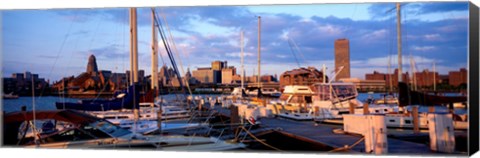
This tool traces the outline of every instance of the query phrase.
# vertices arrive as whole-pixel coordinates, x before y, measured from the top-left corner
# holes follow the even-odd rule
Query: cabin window
[[[128,119],[128,116],[118,116],[118,119]]]
[[[407,124],[411,124],[411,120],[405,120],[406,125]]]
[[[389,120],[389,122],[395,122],[395,120]]]
[[[312,97],[310,96],[305,96],[305,99],[306,103],[312,103]]]
[[[375,113],[379,113],[379,110],[375,110]]]
[[[105,116],[104,119],[116,119],[116,117],[114,116]]]
[[[330,98],[330,89],[328,85],[321,85],[316,88],[317,89],[317,93],[320,100],[329,100]]]
[[[71,129],[51,136],[44,139],[44,141],[49,143],[62,142],[75,140],[74,141],[84,140],[95,139],[89,134],[87,134],[77,129]]]

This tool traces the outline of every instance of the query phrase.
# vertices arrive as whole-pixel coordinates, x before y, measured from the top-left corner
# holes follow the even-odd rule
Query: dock
[[[350,146],[354,144],[362,138],[362,135],[344,134],[337,134],[332,131],[343,127],[339,125],[317,124],[312,121],[297,121],[276,117],[272,117],[270,118],[262,118],[257,121],[261,121],[261,128],[272,129],[277,129],[277,131],[287,136],[305,141],[325,145],[334,148],[341,148],[347,145]],[[410,155],[414,154],[429,155],[436,154],[438,153],[431,150],[428,145],[396,139],[388,137],[388,154],[406,154]],[[351,148],[349,152],[365,153],[365,148],[364,141],[362,141]],[[218,107],[214,109],[225,117],[229,117],[231,110]]]

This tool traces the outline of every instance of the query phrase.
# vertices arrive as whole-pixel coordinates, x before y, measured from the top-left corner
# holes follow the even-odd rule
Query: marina
[[[218,14],[215,10],[225,6],[209,6],[188,14],[189,7],[118,8],[97,13],[106,16],[97,18],[93,32],[69,28],[57,55],[35,55],[46,64],[55,61],[48,74],[33,67],[22,66],[23,73],[15,73],[21,68],[6,67],[11,77],[4,77],[2,97],[2,145],[9,147],[38,148],[71,148],[170,151],[234,151],[278,153],[333,153],[363,155],[467,156],[470,152],[468,147],[471,137],[471,111],[480,105],[472,105],[469,90],[467,62],[461,52],[465,49],[460,35],[465,21],[463,12],[457,13],[463,18],[447,18],[437,15],[441,22],[436,23],[423,19],[405,19],[416,5],[411,3],[387,3],[383,6],[359,4],[361,10],[377,15],[357,19],[353,17],[340,18],[335,14],[324,17],[323,13],[315,13],[309,17],[302,17],[295,11],[285,10],[288,14],[257,10],[246,6],[223,9],[226,15]],[[90,19],[81,16],[79,22],[76,14],[89,13],[81,11],[68,13],[71,27],[81,23],[91,23]],[[61,51],[70,36],[76,37],[81,46],[67,42],[66,53]],[[352,10],[351,5],[335,4],[346,11]],[[445,41],[454,43],[455,47],[443,48]],[[452,23],[463,26],[450,30],[446,30]],[[9,53],[6,58],[11,62],[18,58]],[[429,34],[417,31],[417,27],[426,28]],[[371,12],[376,7],[381,8],[382,13]],[[91,39],[87,45],[79,39]],[[368,23],[376,29],[370,29],[363,23]],[[428,2],[419,6],[432,7]],[[443,36],[453,36],[448,41]],[[458,2],[463,8],[468,5]]]

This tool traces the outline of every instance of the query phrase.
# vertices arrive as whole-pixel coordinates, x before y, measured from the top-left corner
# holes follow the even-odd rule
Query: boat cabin
[[[358,95],[358,93],[356,89],[356,86],[352,83],[346,83],[340,82],[338,83],[318,83],[313,85],[314,90],[316,95],[313,97],[314,101],[339,101],[355,99]]]

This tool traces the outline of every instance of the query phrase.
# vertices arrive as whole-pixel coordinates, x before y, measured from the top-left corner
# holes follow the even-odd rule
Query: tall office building
[[[339,74],[336,76],[335,80],[337,81],[342,78],[350,78],[350,57],[349,40],[347,39],[337,39],[334,44],[335,54],[335,70],[339,71],[339,68],[343,66],[343,70],[341,70]]]

